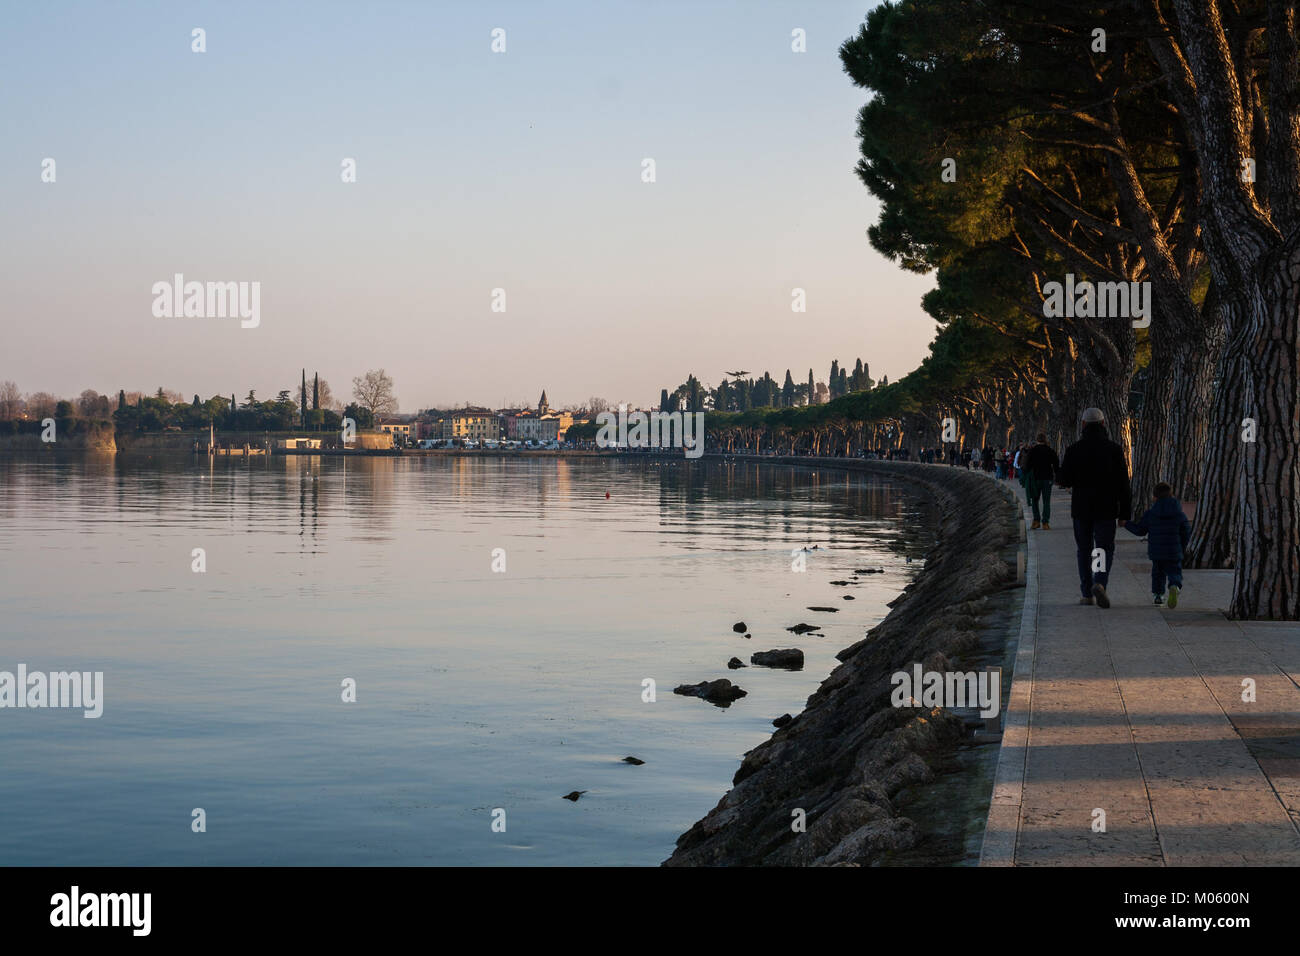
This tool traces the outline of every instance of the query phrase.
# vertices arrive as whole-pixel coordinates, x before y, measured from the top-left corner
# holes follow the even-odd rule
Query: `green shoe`
[[[1168,593],[1167,607],[1171,609],[1176,608],[1179,599],[1180,589],[1178,586],[1170,586]]]

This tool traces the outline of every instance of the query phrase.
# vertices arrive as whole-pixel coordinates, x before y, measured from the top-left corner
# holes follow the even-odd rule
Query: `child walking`
[[[1138,536],[1147,535],[1148,555],[1152,562],[1151,579],[1153,603],[1159,605],[1165,603],[1165,588],[1168,581],[1168,608],[1176,608],[1182,585],[1182,557],[1190,536],[1190,524],[1178,499],[1172,495],[1171,485],[1161,481],[1154,488],[1154,503],[1138,521],[1125,521],[1125,529]]]

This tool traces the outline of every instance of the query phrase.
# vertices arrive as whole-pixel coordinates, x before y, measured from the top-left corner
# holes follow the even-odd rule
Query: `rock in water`
[[[736,657],[732,657],[727,664],[728,668],[733,669],[742,668],[748,666]]]
[[[634,756],[628,756],[622,759],[625,763],[638,766],[642,765],[646,762]]]
[[[589,791],[583,790],[575,790],[563,796],[564,799],[576,802],[580,797],[580,796]]]
[[[789,713],[786,713],[772,720],[772,724],[779,729],[790,723],[793,719]]]
[[[895,461],[887,470],[913,474],[937,504],[940,539],[927,557],[918,555],[913,564],[929,563],[915,587],[894,604],[894,611],[859,641],[834,655],[841,663],[809,698],[794,720],[747,753],[716,808],[679,838],[668,866],[807,866],[907,864],[944,865],[960,861],[961,847],[939,849],[949,831],[942,817],[951,812],[907,805],[906,790],[928,787],[967,744],[961,720],[947,711],[925,713],[893,706],[885,689],[894,673],[925,652],[951,660],[969,653],[972,631],[998,627],[1009,611],[1015,572],[1001,556],[1014,539],[1020,511],[995,483],[966,472]],[[962,772],[941,785],[951,793],[978,794],[980,785]],[[815,808],[805,834],[791,830],[791,808]],[[884,470],[887,466],[864,463],[863,471]]]
[[[807,609],[811,611],[822,612],[829,612],[834,613],[838,612],[838,608],[825,606],[809,606]]]
[[[733,624],[733,631],[737,633],[744,633],[747,629],[745,622],[741,621]]]
[[[814,631],[820,630],[819,626],[816,626],[801,622],[795,626],[785,629],[798,635]]]
[[[712,681],[707,681],[692,685],[680,685],[673,690],[675,694],[700,697],[719,706],[727,706],[733,701],[742,697],[747,696],[747,692],[723,678]]]
[[[755,665],[791,669],[802,669],[804,662],[804,655],[802,650],[794,648],[792,649],[777,649],[756,653],[751,656],[751,663]]]
[[[855,600],[855,597],[851,595],[844,595],[842,599],[846,601],[850,601]]]

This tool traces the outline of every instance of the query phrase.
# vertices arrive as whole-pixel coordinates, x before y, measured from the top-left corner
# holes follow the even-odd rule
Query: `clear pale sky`
[[[270,397],[318,370],[339,398],[350,395],[352,377],[381,366],[392,375],[403,411],[431,405],[533,403],[544,387],[554,406],[596,397],[649,405],[692,372],[709,386],[734,369],[825,380],[831,360],[869,362],[874,377],[899,378],[921,361],[935,328],[918,304],[932,280],[904,273],[870,249],[865,233],[879,210],[856,177],[856,113],[866,98],[842,71],[836,52],[874,5],[868,2],[461,2],[451,3],[7,3],[0,32],[0,204],[1,380],[70,397],[89,387],[115,396],[118,389]],[[261,324],[244,330],[237,319],[153,317],[151,286],[179,272],[188,280],[261,282]],[[193,27],[206,29],[207,53],[190,52]],[[356,158],[357,183],[340,182],[343,158]],[[507,52],[491,53],[491,30],[505,28]],[[507,312],[490,311],[492,289],[506,289]],[[807,30],[807,53],[790,51],[795,27]],[[789,308],[794,287],[806,289],[807,313]],[[641,182],[642,159],[655,159],[657,182]],[[44,158],[56,160],[57,182],[40,181]]]

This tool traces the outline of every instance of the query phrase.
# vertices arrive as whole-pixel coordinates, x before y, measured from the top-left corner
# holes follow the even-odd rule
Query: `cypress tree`
[[[806,404],[810,405],[814,404],[815,398],[815,386],[813,370],[810,368],[808,373],[807,394],[807,400]]]

